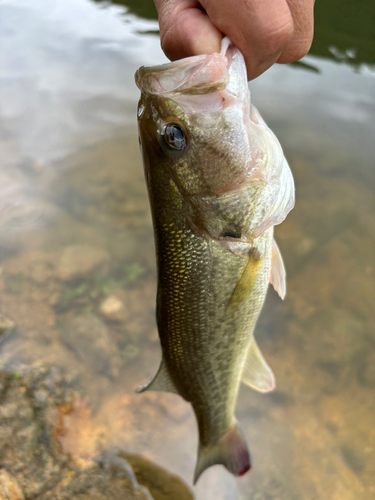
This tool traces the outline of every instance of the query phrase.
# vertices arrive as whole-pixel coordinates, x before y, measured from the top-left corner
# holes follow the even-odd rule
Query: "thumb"
[[[220,51],[220,46],[223,35],[212,23],[207,15],[198,2],[194,0],[155,0],[155,4],[158,11],[159,24],[160,28],[161,47],[166,55],[170,60],[175,60],[186,57],[203,54],[209,54]]]

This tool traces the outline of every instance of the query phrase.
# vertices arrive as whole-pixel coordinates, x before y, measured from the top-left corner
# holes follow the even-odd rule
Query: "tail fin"
[[[200,444],[199,447],[198,458],[194,475],[194,485],[202,473],[211,466],[217,464],[221,464],[225,466],[227,470],[236,476],[243,476],[251,467],[250,456],[245,438],[240,428],[235,423],[233,428],[215,445],[204,447]]]

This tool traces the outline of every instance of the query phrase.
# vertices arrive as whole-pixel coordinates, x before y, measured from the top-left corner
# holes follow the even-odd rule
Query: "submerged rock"
[[[0,470],[0,498],[6,500],[19,500],[36,497],[40,500],[72,500],[152,500],[152,496],[145,487],[139,485],[131,468],[125,459],[109,453],[103,454],[83,468],[78,466],[61,452],[56,436],[63,431],[63,423],[60,409],[69,407],[73,403],[75,396],[69,381],[59,369],[40,366],[27,368],[23,373],[18,372],[14,374],[0,371],[0,391],[2,403],[0,410],[0,462],[2,466]]]
[[[358,379],[361,384],[370,388],[375,388],[375,352],[368,351],[361,356],[359,367],[357,369],[358,375]]]
[[[72,245],[65,249],[57,266],[56,274],[57,278],[63,281],[72,281],[86,276],[96,270],[104,266],[109,259],[109,255],[105,250],[83,245]]]
[[[15,479],[15,478],[10,475],[6,470],[0,468],[0,500],[24,500],[24,496],[19,485]]]
[[[66,454],[59,438],[69,432],[69,426],[65,427],[65,416],[74,409],[75,402],[81,398],[73,388],[74,382],[59,368],[36,365],[14,373],[0,370],[0,500],[28,500],[36,498],[40,500],[158,500],[193,500],[192,493],[180,479],[139,456],[125,454],[116,450],[107,450],[94,457],[79,461],[74,457]],[[89,419],[84,418],[76,425],[92,425]]]
[[[119,321],[117,322],[125,321],[129,315],[129,313],[122,300],[115,294],[112,294],[102,301],[99,307],[100,313],[107,319],[111,321]]]
[[[68,345],[82,363],[90,369],[97,373],[103,374],[111,378],[118,377],[121,361],[118,350],[115,344],[112,340],[106,327],[100,319],[90,313],[84,314],[68,319],[63,329],[63,342]]]
[[[15,327],[15,323],[12,321],[6,318],[2,315],[0,313],[0,335],[1,335],[6,332],[6,331],[11,330]]]

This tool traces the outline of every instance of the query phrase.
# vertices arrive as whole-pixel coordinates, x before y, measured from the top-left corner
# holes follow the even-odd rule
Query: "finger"
[[[221,32],[216,28],[198,2],[193,0],[155,0],[159,18],[161,45],[164,52],[169,59],[176,60],[185,57],[203,54],[210,54],[214,52],[220,52],[220,47],[223,36]]]
[[[293,19],[286,0],[237,0],[236,2],[224,0],[200,0],[203,6],[215,26],[223,33],[240,49],[244,56],[247,68],[249,81],[258,76],[275,63],[282,53],[293,35]]]
[[[279,63],[288,63],[296,61],[305,56],[310,49],[313,37],[313,18],[314,0],[287,0],[293,20],[294,29],[293,34],[277,61]]]

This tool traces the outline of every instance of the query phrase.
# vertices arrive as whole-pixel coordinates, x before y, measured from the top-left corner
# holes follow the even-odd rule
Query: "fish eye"
[[[165,145],[166,145],[168,150],[173,151],[180,152],[184,150],[186,146],[186,139],[184,131],[181,125],[177,123],[167,123],[163,128],[161,134],[164,140]]]

